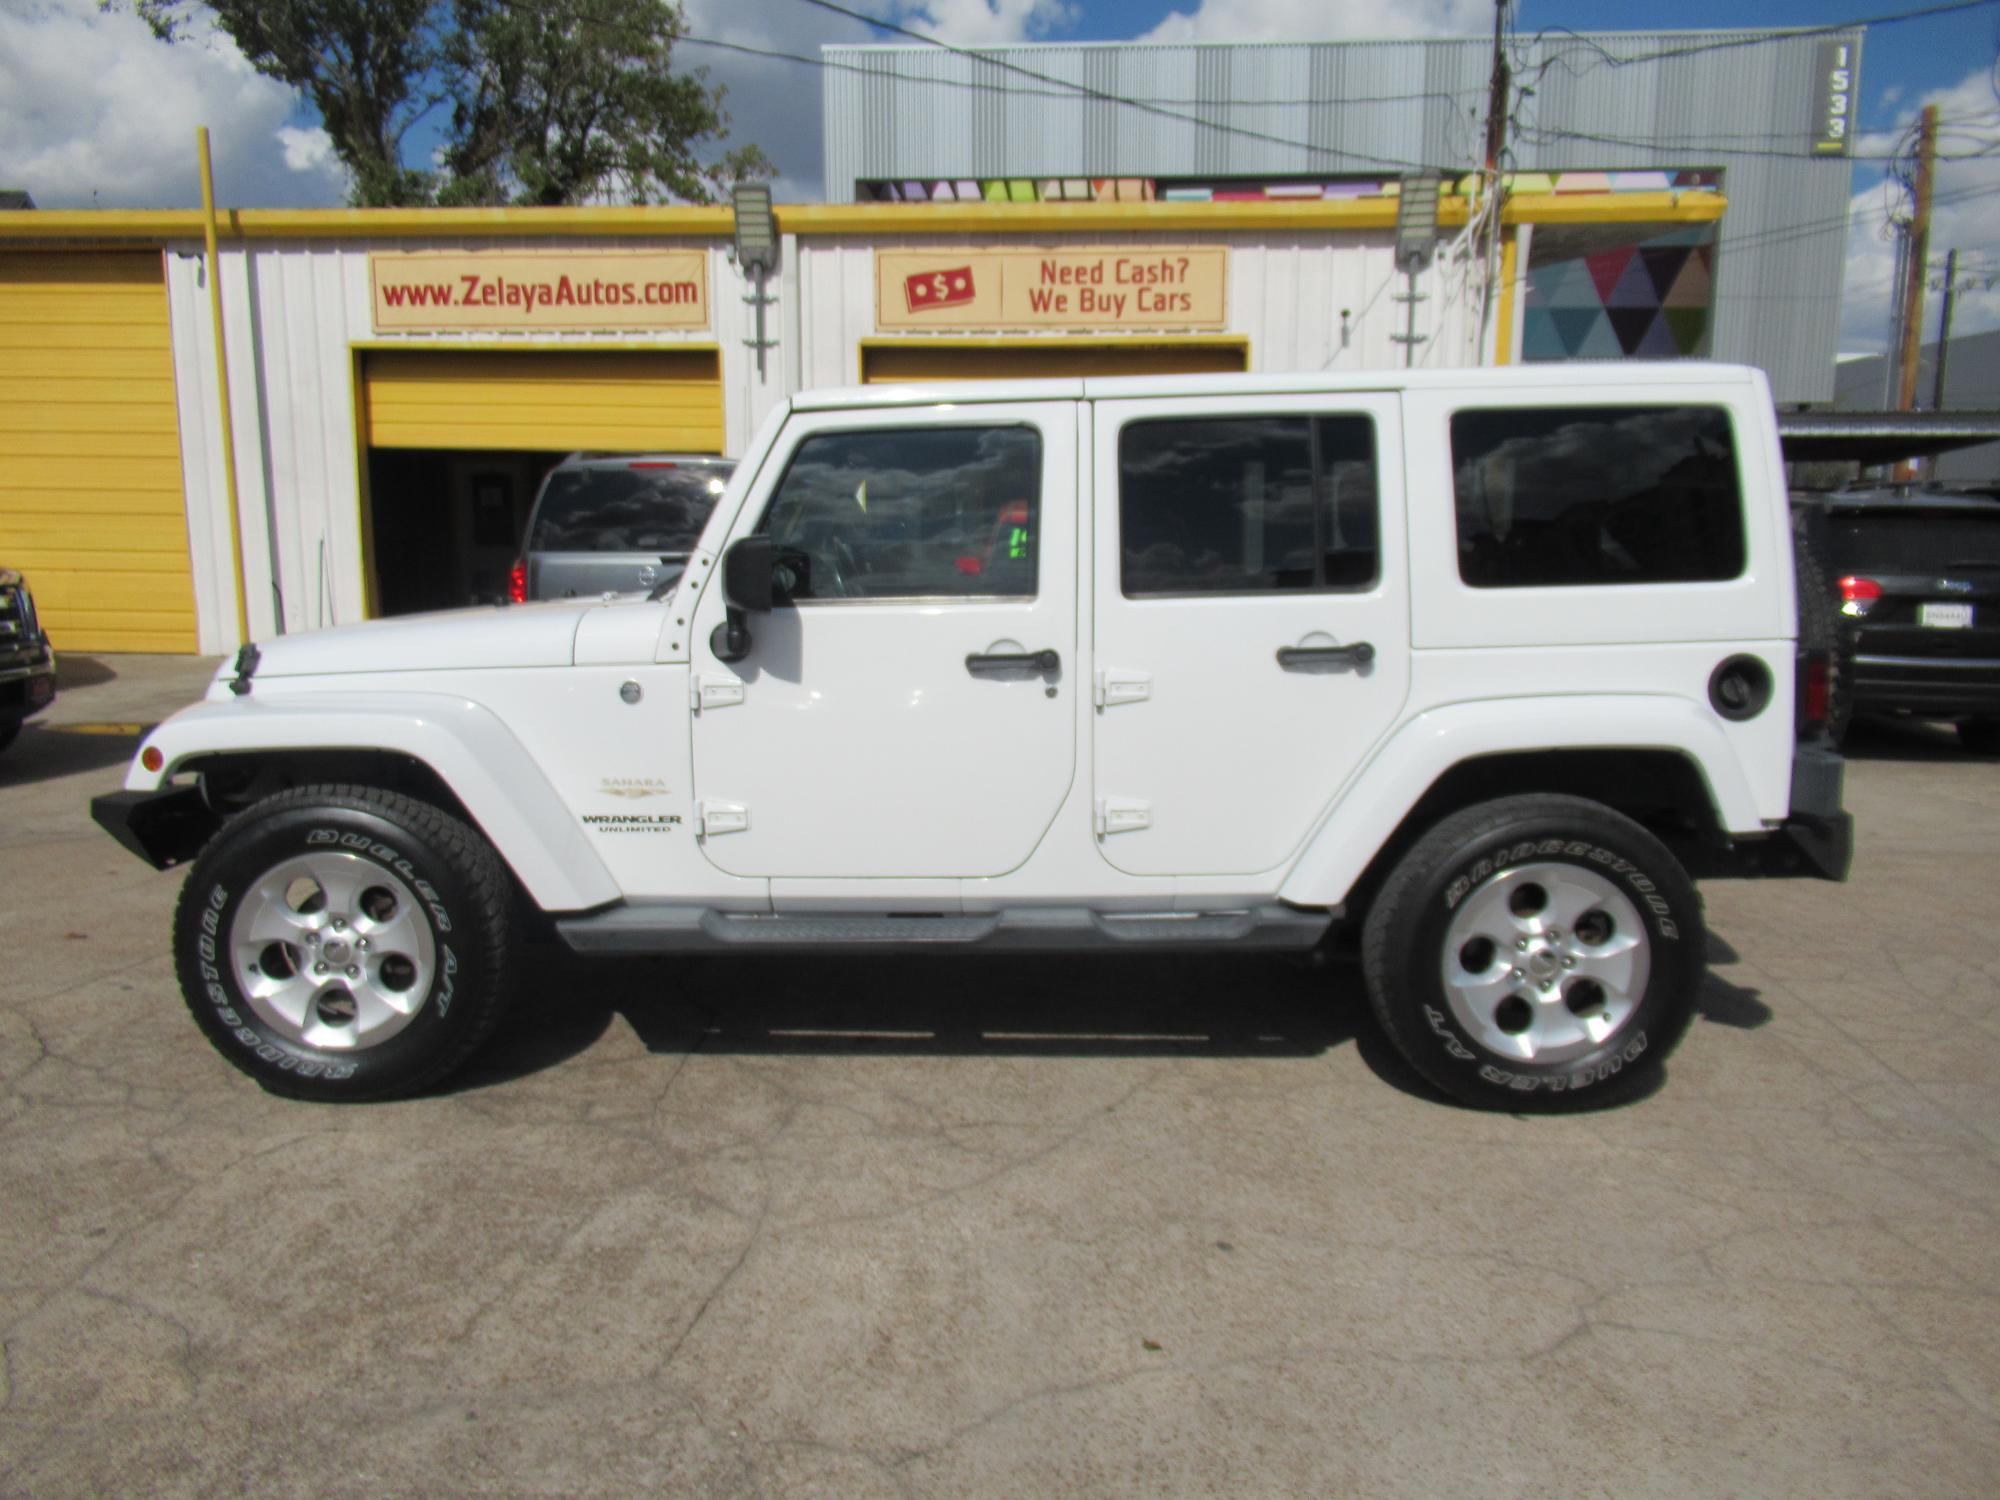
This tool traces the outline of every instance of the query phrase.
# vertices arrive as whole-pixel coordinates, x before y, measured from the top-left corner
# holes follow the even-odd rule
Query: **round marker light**
[[[164,757],[162,753],[157,747],[149,745],[142,750],[140,757],[142,767],[149,772],[159,772],[164,764]]]

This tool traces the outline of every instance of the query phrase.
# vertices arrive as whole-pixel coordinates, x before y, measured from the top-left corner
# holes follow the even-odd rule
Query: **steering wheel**
[[[850,545],[836,533],[825,538],[825,547],[816,560],[819,565],[813,584],[814,595],[824,598],[850,598],[853,592],[849,580],[860,572]]]

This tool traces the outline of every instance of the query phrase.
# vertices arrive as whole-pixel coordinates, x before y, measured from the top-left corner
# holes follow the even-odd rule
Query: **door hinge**
[[[743,805],[704,798],[699,808],[699,832],[704,838],[728,833],[748,831],[750,826],[749,809]]]
[[[1113,669],[1099,669],[1094,675],[1094,702],[1099,708],[1150,700],[1151,688],[1150,674]]]
[[[728,677],[704,677],[699,674],[690,674],[690,708],[696,712],[733,705],[741,705],[744,701],[745,684],[740,680]]]
[[[1151,826],[1151,803],[1131,798],[1105,797],[1097,800],[1095,807],[1095,831],[1100,836],[1143,830]]]

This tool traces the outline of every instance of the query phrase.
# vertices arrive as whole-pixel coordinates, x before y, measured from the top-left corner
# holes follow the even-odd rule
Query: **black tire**
[[[1976,716],[1960,721],[1957,726],[1957,732],[1962,748],[1969,752],[1982,755],[2000,755],[2000,718],[1981,716]]]
[[[364,786],[320,785],[285,791],[256,803],[226,824],[197,859],[181,893],[175,916],[174,949],[183,994],[198,1024],[223,1056],[275,1095],[330,1102],[370,1100],[409,1094],[433,1085],[464,1063],[491,1034],[505,1009],[510,961],[510,883],[499,859],[481,836],[460,820],[408,796]],[[412,898],[403,912],[393,897],[376,911],[396,916],[407,945],[426,944],[424,966],[411,964],[399,996],[409,1012],[383,1040],[366,1046],[312,1045],[257,1008],[244,986],[251,977],[236,921],[250,899],[268,901],[282,868],[331,857],[358,878],[374,881],[361,895],[349,937],[370,929],[367,903],[398,891]],[[326,986],[339,1010],[340,971],[323,981],[310,979],[304,955],[333,953],[274,942],[256,962]],[[348,954],[366,979],[389,978],[383,955]],[[317,909],[308,902],[300,911],[333,920],[323,892]],[[330,928],[309,939],[333,941]],[[314,1004],[315,1027],[324,1013]]]
[[[1600,804],[1567,795],[1525,795],[1479,804],[1445,818],[1398,861],[1370,910],[1363,932],[1363,967],[1373,1008],[1387,1036],[1416,1071],[1444,1093],[1476,1107],[1523,1111],[1591,1108],[1620,1102],[1646,1090],[1687,1027],[1705,967],[1705,936],[1699,897],[1673,854],[1637,823]],[[1636,917],[1648,946],[1649,970],[1637,994],[1618,997],[1618,1015],[1598,985],[1599,1020],[1614,1026],[1600,1041],[1585,1036],[1571,1045],[1584,1049],[1551,1061],[1524,1060],[1490,1047],[1456,1010],[1444,977],[1454,918],[1473,913],[1482,892],[1499,893],[1524,874],[1555,866],[1575,868],[1578,883],[1609,887],[1608,904]],[[1547,962],[1552,980],[1515,983],[1526,973],[1503,941],[1492,945],[1506,960],[1490,971],[1498,983],[1529,994],[1499,997],[1486,1030],[1504,1042],[1505,1006],[1532,1006],[1534,982],[1549,993],[1544,1004],[1576,1006],[1581,975],[1564,970],[1561,945],[1517,937],[1535,946],[1518,961]],[[1567,937],[1588,971],[1592,962],[1580,931]]]
[[[0,722],[0,751],[6,750],[16,739],[19,735],[23,726],[20,720],[5,722]]]

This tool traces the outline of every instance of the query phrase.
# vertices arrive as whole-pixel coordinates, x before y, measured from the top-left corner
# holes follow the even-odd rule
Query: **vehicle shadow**
[[[130,762],[150,725],[121,723],[43,724],[31,719],[22,729],[19,738],[0,755],[0,786],[27,785]]]
[[[1269,956],[762,956],[724,959],[578,960],[553,947],[532,951],[522,968],[522,1001],[507,1027],[447,1088],[481,1089],[555,1065],[593,1046],[618,1015],[655,1054],[892,1056],[1301,1058],[1319,1055],[1374,1031],[1357,966]],[[1390,1082],[1433,1097],[1384,1043],[1361,1048],[1369,1066],[1396,1071]]]
[[[1996,758],[1965,750],[1950,723],[1909,718],[1878,718],[1863,716],[1853,720],[1840,751],[1848,760],[1859,761],[1992,763]]]
[[[1465,1107],[1429,1085],[1402,1057],[1372,1017],[1358,964],[1340,959],[1322,963],[1269,955],[1087,956],[763,956],[719,959],[579,960],[552,944],[532,949],[522,964],[517,1008],[494,1041],[440,1089],[445,1094],[485,1089],[552,1068],[591,1049],[620,1017],[650,1052],[661,1055],[1030,1057],[1041,1058],[1310,1059],[1351,1043],[1375,1077],[1406,1094],[1441,1106]],[[1699,1018],[1732,1028],[1753,1029],[1772,1018],[1756,993],[1711,973],[1695,999]],[[1726,941],[1714,939],[1711,953],[1718,964],[1737,959]],[[1650,1086],[1620,1101],[1633,1104],[1654,1094],[1665,1071]]]
[[[117,679],[118,673],[106,662],[90,655],[59,651],[55,653],[59,692],[63,692],[100,685]]]

